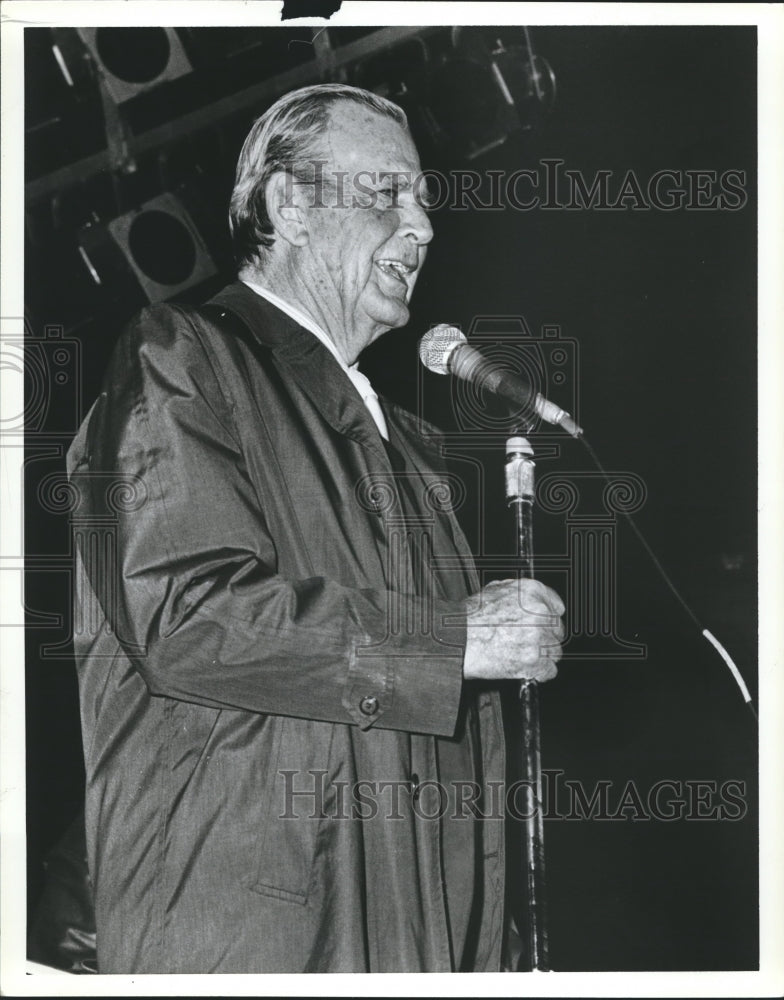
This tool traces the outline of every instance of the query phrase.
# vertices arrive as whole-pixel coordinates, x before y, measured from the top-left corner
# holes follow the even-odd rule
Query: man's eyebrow
[[[398,190],[404,192],[413,191],[416,199],[424,208],[430,209],[438,203],[430,179],[425,172],[413,173],[409,170],[394,170],[388,169],[370,172],[374,175],[375,184],[379,184],[392,182]]]
[[[411,172],[408,170],[402,170],[385,169],[375,172],[379,182],[393,181],[399,188],[404,189],[411,187]]]

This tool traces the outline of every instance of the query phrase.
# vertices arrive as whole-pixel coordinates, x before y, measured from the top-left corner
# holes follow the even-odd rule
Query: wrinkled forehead
[[[330,111],[328,122],[322,137],[321,148],[327,167],[339,170],[380,172],[385,171],[406,171],[416,174],[421,170],[417,149],[407,128],[394,120],[368,107],[349,100],[335,102]]]

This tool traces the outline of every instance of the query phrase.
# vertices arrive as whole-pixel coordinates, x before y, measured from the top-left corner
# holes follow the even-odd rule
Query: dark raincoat
[[[147,309],[122,335],[100,395],[69,452],[69,472],[76,498],[73,522],[80,560],[75,637],[87,775],[86,816],[88,855],[95,896],[100,973],[451,971],[460,965],[455,926],[466,917],[465,887],[476,884],[465,963],[472,969],[498,971],[503,919],[503,826],[499,820],[451,819],[435,791],[439,777],[502,781],[504,749],[497,694],[461,683],[465,630],[458,617],[463,596],[477,587],[472,560],[449,504],[437,439],[411,416],[385,403],[391,441],[388,452],[354,387],[319,340],[242,284],[232,285],[202,309],[167,305]]]

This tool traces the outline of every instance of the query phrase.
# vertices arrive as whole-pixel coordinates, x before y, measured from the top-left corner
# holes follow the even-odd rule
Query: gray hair
[[[331,107],[339,100],[349,100],[369,108],[405,127],[408,123],[405,114],[399,106],[374,93],[344,84],[326,83],[302,88],[283,96],[255,121],[245,141],[239,157],[230,205],[229,220],[236,261],[239,267],[247,264],[262,265],[267,252],[274,242],[274,230],[267,212],[265,195],[267,183],[273,174],[280,171],[296,174],[319,155],[319,140],[328,127]]]

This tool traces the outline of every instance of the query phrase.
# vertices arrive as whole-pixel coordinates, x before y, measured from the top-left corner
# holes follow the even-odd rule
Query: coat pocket
[[[325,818],[325,803],[331,766],[331,750],[334,728],[331,724],[278,716],[280,731],[277,750],[265,815],[257,870],[251,885],[253,891],[270,897],[303,905],[307,902],[311,890],[319,831]]]

